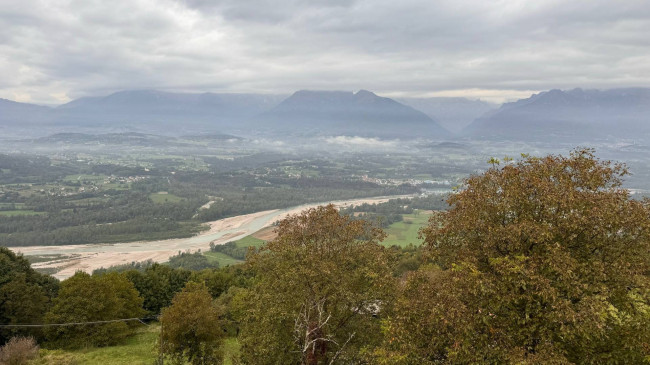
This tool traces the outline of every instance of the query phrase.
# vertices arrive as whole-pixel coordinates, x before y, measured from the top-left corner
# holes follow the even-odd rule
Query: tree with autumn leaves
[[[385,234],[368,223],[341,216],[332,206],[316,208],[280,222],[277,238],[249,259],[251,266],[257,274],[255,285],[233,300],[241,322],[242,363],[249,364],[454,364],[477,363],[557,364],[580,363],[646,363],[650,361],[650,209],[648,200],[634,200],[621,186],[623,177],[629,173],[624,165],[598,160],[591,149],[578,149],[568,156],[524,157],[518,161],[507,160],[502,168],[496,159],[485,173],[469,177],[460,191],[449,198],[450,210],[435,213],[422,232],[426,262],[419,269],[394,278],[391,274],[395,259],[378,244]]]
[[[364,351],[381,343],[381,307],[388,302],[395,290],[391,269],[393,262],[390,252],[378,243],[385,235],[381,230],[364,221],[341,215],[333,205],[311,209],[281,221],[277,229],[278,236],[249,258],[249,264],[256,274],[256,281],[252,288],[233,300],[239,306],[241,361],[246,364],[354,364],[363,361]]]
[[[621,185],[622,179],[628,172],[625,166],[597,159],[591,149],[572,151],[570,156],[524,157],[521,161],[508,163],[467,179],[464,188],[449,199],[450,209],[434,215],[422,233],[431,264],[409,274],[400,289],[391,318],[385,324],[385,344],[375,351],[375,362],[389,364],[488,363],[614,363],[639,364],[650,362],[650,210],[648,200],[634,200]]]
[[[237,364],[464,364],[468,363],[565,364],[637,364],[650,363],[650,201],[633,199],[621,183],[628,172],[626,166],[597,159],[591,149],[579,149],[567,156],[523,157],[518,161],[509,160],[501,167],[496,159],[485,173],[467,178],[463,188],[449,198],[450,210],[435,213],[421,233],[425,243],[416,260],[408,255],[409,265],[400,264],[396,250],[381,246],[385,232],[368,222],[343,215],[333,206],[314,208],[279,222],[276,238],[250,254],[247,264],[230,272],[175,273],[162,266],[153,266],[142,273],[91,275],[79,273],[60,284],[36,274],[25,259],[4,249],[0,256],[0,317],[2,324],[53,324],[43,331],[53,345],[72,347],[115,344],[132,333],[137,322],[113,322],[117,319],[143,316],[142,301],[152,313],[171,303],[161,314],[162,329],[157,348],[161,359],[198,364],[221,363],[225,332],[237,334],[241,349]],[[23,329],[5,328],[0,339],[7,339]],[[77,326],[57,326],[69,322],[94,322]]]
[[[225,334],[220,316],[220,309],[215,305],[208,289],[204,283],[188,282],[181,292],[175,295],[170,306],[164,309],[160,317],[161,330],[158,342],[159,363],[164,363],[164,359],[168,358],[175,364],[210,365],[223,363],[223,339]]]

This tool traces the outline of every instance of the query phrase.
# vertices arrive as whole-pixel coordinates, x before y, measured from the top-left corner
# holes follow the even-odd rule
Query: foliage
[[[227,292],[230,287],[238,287],[245,288],[251,286],[252,277],[252,273],[250,270],[246,270],[243,265],[233,265],[218,269],[209,269],[193,272],[189,280],[193,282],[205,284],[213,298],[216,298]]]
[[[248,251],[248,247],[239,247],[236,242],[231,241],[221,245],[216,245],[211,242],[210,245],[210,251],[215,252],[220,252],[239,260],[244,260]]]
[[[31,268],[29,262],[22,255],[18,255],[6,248],[0,246],[0,324],[34,324],[41,323],[44,315],[51,305],[51,298],[56,295],[59,285],[58,280],[48,276],[40,274]],[[1,328],[0,333],[0,344],[5,343],[11,336],[33,336],[40,337],[41,330],[33,328]]]
[[[111,273],[95,276],[91,276],[82,272],[77,272],[74,276],[62,282],[58,297],[53,300],[54,305],[45,316],[45,321],[52,324],[103,321],[141,317],[144,313],[142,306],[143,301],[132,283],[123,276],[117,273]],[[132,334],[135,327],[140,322],[127,322],[121,321],[108,323],[61,326],[49,326],[45,330],[48,339],[53,346],[64,348],[75,348],[89,346],[102,346],[113,345]]]
[[[212,301],[212,298],[206,286],[198,283],[189,282],[185,288],[175,296],[170,307],[164,309],[160,317],[161,327],[160,340],[160,349],[161,355],[169,357],[181,365],[186,361],[192,364],[221,364],[223,360],[222,348],[224,333],[221,323],[219,311]]]
[[[124,272],[132,270],[143,271],[150,267],[156,263],[151,259],[143,261],[133,261],[129,263],[110,266],[106,268],[102,267],[98,269],[93,270],[92,274],[97,275],[104,274],[110,272]]]
[[[29,361],[38,357],[39,348],[34,338],[32,337],[12,337],[7,344],[0,348],[0,364],[5,365],[20,365],[25,364]]]
[[[249,258],[249,262],[256,275],[256,281],[252,288],[235,295],[230,302],[241,323],[240,341],[242,362],[252,364],[314,364],[359,362],[363,348],[370,348],[377,343],[380,321],[376,316],[381,314],[393,291],[392,267],[393,259],[388,250],[378,243],[385,236],[382,231],[367,222],[340,215],[334,206],[330,205],[311,209],[281,221],[277,227],[278,236]]]
[[[183,269],[174,269],[166,265],[155,263],[143,271],[134,270],[128,271],[123,274],[133,285],[143,299],[143,308],[152,314],[159,314],[162,308],[170,305],[174,295],[178,292],[185,286],[191,275],[190,271]]]
[[[425,260],[423,253],[423,247],[420,245],[416,246],[411,244],[402,247],[398,246],[391,246],[390,248],[395,252],[397,259],[397,263],[394,269],[394,275],[400,277],[408,272],[415,271],[422,266]]]
[[[573,151],[569,157],[549,156],[542,158],[526,157],[501,168],[494,166],[483,174],[469,177],[463,190],[449,199],[452,209],[433,216],[423,233],[431,257],[441,268],[425,267],[410,275],[401,290],[393,316],[386,326],[386,345],[378,353],[385,363],[641,363],[648,361],[650,353],[650,226],[648,201],[633,201],[626,190],[621,188],[621,179],[627,172],[625,166],[598,160],[590,149]]]
[[[169,258],[168,265],[173,268],[180,268],[193,271],[206,269],[207,268],[217,268],[219,263],[211,263],[200,251],[192,253],[188,252],[180,252],[176,255]]]

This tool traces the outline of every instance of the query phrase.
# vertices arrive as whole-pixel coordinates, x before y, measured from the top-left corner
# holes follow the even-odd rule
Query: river
[[[91,272],[96,269],[121,264],[151,260],[158,262],[164,262],[180,251],[188,250],[192,252],[199,250],[208,251],[210,242],[221,244],[243,238],[273,224],[291,214],[295,214],[310,208],[331,203],[339,207],[353,206],[365,203],[381,203],[392,199],[410,197],[401,195],[334,201],[302,205],[284,209],[270,210],[227,218],[207,223],[211,228],[195,236],[187,238],[106,244],[94,244],[20,247],[12,249],[22,253],[27,256],[44,255],[65,255],[56,257],[49,261],[34,263],[31,267],[38,268],[56,268],[57,272],[51,275],[60,279],[64,279],[71,276],[77,271]]]

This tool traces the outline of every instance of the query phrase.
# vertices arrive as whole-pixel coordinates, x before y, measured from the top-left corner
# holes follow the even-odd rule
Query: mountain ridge
[[[388,137],[412,137],[425,136],[437,138],[448,138],[452,135],[431,118],[422,112],[389,98],[379,96],[369,91],[363,89],[356,92],[340,91],[329,91],[299,90],[271,110],[261,115],[257,120],[259,125],[272,125],[288,131],[307,127],[317,134],[343,134],[365,136]]]
[[[463,135],[474,138],[534,140],[542,141],[556,139],[571,141],[590,140],[602,140],[622,138],[642,138],[646,139],[650,137],[650,88],[628,88],[599,90],[595,89],[585,90],[576,88],[569,90],[554,89],[531,95],[531,97],[504,104],[498,109],[487,113],[474,121],[463,130]]]

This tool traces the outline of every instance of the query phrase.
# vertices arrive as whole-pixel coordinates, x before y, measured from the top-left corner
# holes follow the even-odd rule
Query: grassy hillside
[[[76,364],[101,365],[110,364],[149,365],[153,364],[156,359],[156,340],[161,327],[155,323],[147,327],[144,327],[134,336],[128,339],[124,344],[115,346],[99,348],[90,348],[72,351],[58,350],[41,350],[39,359],[30,363],[31,365],[52,364]],[[238,354],[239,346],[235,338],[227,338],[224,345],[225,360],[224,364],[233,364],[230,360],[231,356]]]
[[[386,246],[396,245],[402,247],[412,244],[419,245],[423,242],[418,237],[418,232],[420,228],[427,224],[428,218],[430,217],[430,213],[421,212],[418,214],[403,214],[403,221],[391,224],[386,230],[387,236],[383,243]]]

